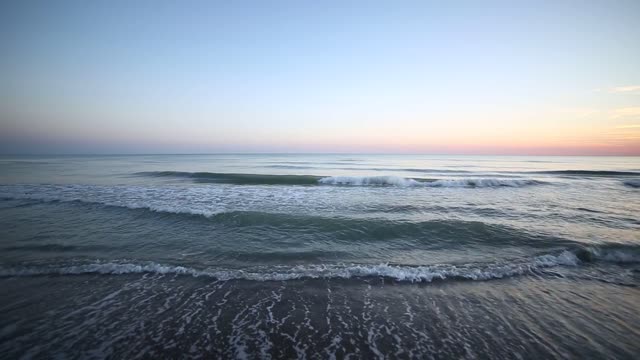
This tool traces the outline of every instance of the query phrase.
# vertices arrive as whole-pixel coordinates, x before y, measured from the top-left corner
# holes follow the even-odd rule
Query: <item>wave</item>
[[[483,178],[477,179],[451,179],[437,180],[428,184],[429,186],[436,187],[478,187],[482,188],[487,187],[520,187],[545,184],[545,182],[531,179],[505,179]]]
[[[90,251],[103,250],[108,249],[108,246],[100,245],[74,245],[60,244],[52,243],[48,244],[28,244],[15,246],[1,247],[0,248],[3,251],[9,252],[14,251],[21,251],[54,252],[64,252],[83,251],[92,250]]]
[[[362,186],[398,186],[402,187],[419,186],[427,183],[425,180],[420,180],[395,176],[333,176],[329,177],[325,177],[318,180],[319,183],[325,185],[339,185]]]
[[[196,172],[161,171],[159,172],[148,172],[136,173],[136,175],[158,177],[188,178],[200,183],[222,183],[240,185],[330,185],[363,186],[385,186],[408,187],[467,187],[471,188],[498,187],[518,187],[541,184],[545,182],[529,179],[507,179],[485,178],[441,179],[407,178],[396,176],[330,176],[326,177],[311,175],[281,175],[247,174]]]
[[[335,176],[331,177],[326,177],[319,180],[320,184],[339,185],[364,186],[376,186],[387,185],[403,187],[439,187],[462,188],[508,187],[519,187],[543,184],[542,181],[527,179],[506,179],[484,178],[443,179],[424,179],[406,178],[394,176]]]
[[[143,273],[185,275],[197,277],[209,277],[220,281],[237,280],[266,281],[282,281],[302,279],[330,279],[387,278],[395,281],[418,282],[430,282],[438,280],[468,280],[483,281],[539,273],[548,268],[561,266],[575,267],[587,262],[600,261],[618,263],[640,262],[639,254],[621,250],[610,250],[595,248],[584,248],[577,250],[564,250],[558,253],[540,255],[533,258],[507,263],[475,264],[445,264],[426,266],[409,266],[386,264],[373,265],[357,264],[328,264],[266,267],[243,270],[233,269],[202,270],[178,265],[165,265],[151,262],[143,264],[110,262],[65,266],[28,266],[0,268],[0,277],[100,274],[107,275],[138,274]]]
[[[322,177],[310,175],[279,175],[257,174],[222,173],[200,172],[161,171],[160,171],[156,172],[146,172],[136,173],[136,175],[158,177],[187,178],[199,183],[223,183],[239,185],[316,185]]]
[[[418,168],[371,168],[365,170],[384,171],[399,171],[410,172],[433,173],[451,173],[455,174],[464,173],[471,173],[471,171],[463,170],[452,170],[440,169]]]
[[[293,165],[292,165],[268,165],[264,167],[270,168],[289,169],[313,169],[318,167],[309,166]]]
[[[78,246],[71,245],[55,244],[30,244],[27,245],[3,247],[2,250],[7,252],[14,251],[30,251],[53,252],[58,252],[73,251],[78,249]]]
[[[428,173],[456,174],[466,174],[471,173],[471,171],[463,170],[431,169],[432,168],[405,168],[383,167],[339,167],[338,170],[370,171],[388,172],[393,171],[405,172]],[[326,167],[316,166],[290,165],[268,165],[264,167],[270,168],[291,169],[326,169]],[[500,176],[506,176],[505,174]]]
[[[336,241],[386,241],[390,239],[404,239],[433,248],[448,246],[454,248],[473,245],[516,246],[545,249],[577,245],[574,241],[529,232],[504,225],[480,222],[449,219],[431,220],[417,222],[392,220],[379,218],[358,218],[279,213],[255,211],[208,211],[184,208],[171,208],[137,203],[123,204],[92,202],[77,200],[28,200],[37,202],[55,204],[62,203],[83,206],[97,206],[119,210],[141,212],[142,216],[154,217],[158,213],[194,221],[204,221],[211,224],[217,224],[219,230],[228,229],[237,233],[245,228],[249,231],[258,231],[262,228],[271,230],[280,229],[292,235],[313,233],[320,237],[327,236]]]
[[[615,244],[617,245],[612,245],[597,247],[580,248],[574,251],[575,254],[581,261],[586,262],[602,261],[606,262],[622,264],[633,263],[640,263],[640,249],[636,246],[625,246]]]
[[[626,186],[633,188],[640,188],[640,179],[629,179],[631,180],[627,180],[623,181],[623,184]]]
[[[557,175],[578,176],[640,176],[640,172],[620,171],[613,171],[603,170],[605,171],[597,170],[553,170],[551,171],[537,171],[532,173],[545,174]]]

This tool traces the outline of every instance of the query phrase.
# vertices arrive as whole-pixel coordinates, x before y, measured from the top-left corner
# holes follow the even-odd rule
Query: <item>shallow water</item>
[[[0,285],[0,351],[10,357],[159,357],[349,357],[448,358],[633,357],[640,349],[640,291],[640,157],[517,157],[366,155],[205,155],[0,157]]]

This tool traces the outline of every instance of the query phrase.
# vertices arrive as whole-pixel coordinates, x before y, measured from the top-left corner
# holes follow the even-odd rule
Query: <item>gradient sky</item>
[[[445,1],[59,1],[3,0],[0,6],[0,153],[157,153],[244,152],[377,152],[467,154],[615,154],[640,155],[640,1],[537,1],[533,2]]]

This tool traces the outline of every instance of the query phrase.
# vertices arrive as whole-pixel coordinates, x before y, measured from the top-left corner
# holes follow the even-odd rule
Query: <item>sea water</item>
[[[398,155],[226,154],[220,155],[56,156],[2,156],[0,162],[0,350],[4,357],[135,358],[476,358],[534,358],[567,357],[635,358],[640,350],[640,157],[519,157]]]

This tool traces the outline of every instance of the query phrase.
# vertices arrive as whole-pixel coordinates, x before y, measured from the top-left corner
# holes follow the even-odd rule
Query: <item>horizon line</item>
[[[175,156],[180,155],[185,156],[204,155],[396,155],[401,156],[412,155],[435,156],[488,156],[523,157],[624,157],[640,157],[640,154],[546,154],[542,155],[538,154],[506,154],[502,153],[484,154],[478,154],[464,153],[460,154],[452,153],[406,153],[384,152],[287,152],[210,152],[160,153],[84,153],[28,153],[0,153],[0,156]]]

